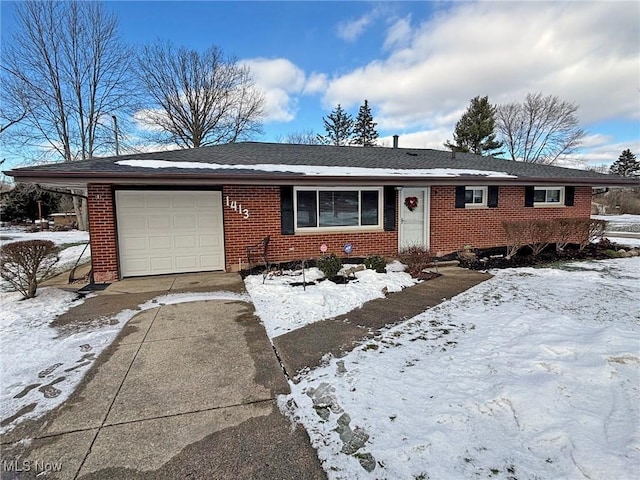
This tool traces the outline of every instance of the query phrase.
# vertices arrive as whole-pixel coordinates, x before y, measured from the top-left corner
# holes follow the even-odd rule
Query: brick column
[[[96,283],[101,283],[114,281],[119,279],[117,256],[117,249],[115,225],[115,210],[112,186],[108,184],[88,184],[88,210],[92,263],[94,279]]]

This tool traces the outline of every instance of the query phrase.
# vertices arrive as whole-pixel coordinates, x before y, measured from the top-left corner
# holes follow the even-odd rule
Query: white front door
[[[430,190],[427,186],[426,188],[402,188],[400,196],[400,239],[400,249],[415,245],[429,247],[429,206]]]

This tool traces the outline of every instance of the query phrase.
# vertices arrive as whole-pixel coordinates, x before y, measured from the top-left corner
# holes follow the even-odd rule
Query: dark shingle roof
[[[45,178],[54,175],[58,178],[63,174],[70,178],[113,177],[174,177],[223,178],[227,176],[239,176],[270,179],[300,175],[286,172],[286,168],[281,172],[267,172],[251,169],[238,169],[237,166],[263,164],[307,166],[324,166],[399,169],[469,169],[505,173],[515,176],[517,180],[556,181],[599,184],[625,184],[634,183],[620,177],[581,170],[544,165],[532,164],[470,154],[457,153],[453,159],[451,152],[426,149],[342,147],[319,145],[298,145],[274,143],[243,142],[188,149],[106,157],[68,163],[61,163],[16,169],[6,173],[19,178]],[[116,164],[122,160],[159,160],[175,162],[187,162],[208,163],[236,166],[232,169],[174,168],[149,168]],[[429,176],[428,181],[433,182],[438,176]]]

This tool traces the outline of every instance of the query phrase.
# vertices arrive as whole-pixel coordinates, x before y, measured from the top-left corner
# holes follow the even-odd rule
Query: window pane
[[[378,210],[379,206],[378,197],[379,199],[379,191],[361,191],[361,225],[378,225],[379,218],[379,214]]]
[[[319,227],[345,226],[358,226],[358,191],[319,191]]]
[[[473,190],[474,194],[473,202],[477,204],[479,204],[483,203],[483,190],[481,189],[477,190]]]
[[[316,227],[317,223],[316,214],[317,210],[316,205],[316,191],[297,191],[297,227]]]
[[[470,189],[466,189],[468,190],[465,190],[465,203],[473,203],[474,193],[474,191]]]
[[[552,203],[559,203],[560,201],[560,190],[554,190],[556,189],[552,190],[547,190],[547,194],[546,199],[547,197],[547,202]]]
[[[535,190],[534,193],[534,202],[545,202],[546,200],[546,190]]]

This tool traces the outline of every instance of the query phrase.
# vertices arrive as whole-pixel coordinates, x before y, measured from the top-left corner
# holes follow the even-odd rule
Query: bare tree
[[[496,115],[497,127],[502,137],[502,141],[512,159],[530,163],[554,164],[560,156],[570,154],[578,147],[586,134],[580,127],[576,114],[578,106],[572,102],[561,101],[557,96],[537,94],[528,94],[522,104],[517,102],[500,105],[497,109]]]
[[[278,143],[300,144],[309,145],[319,145],[323,143],[319,140],[319,136],[310,129],[305,130],[292,132],[283,137],[278,137]]]
[[[214,46],[204,52],[200,52],[183,47],[175,47],[169,43],[158,43],[143,48],[138,58],[138,71],[140,80],[151,101],[149,107],[138,114],[138,120],[161,132],[154,140],[166,143],[174,143],[184,148],[199,147],[207,145],[231,142],[246,138],[261,131],[260,119],[263,113],[264,96],[255,86],[248,67],[240,65],[236,59],[224,56],[222,50]]]
[[[13,99],[9,106],[18,112],[23,107],[26,112],[11,140],[30,147],[46,145],[46,150],[66,162],[91,158],[113,143],[112,115],[126,110],[132,102],[129,77],[131,52],[119,39],[116,16],[105,11],[102,4],[97,2],[63,2],[47,0],[43,1],[27,1],[16,5],[17,30],[10,42],[4,42],[2,48],[3,63],[2,68],[4,99]],[[86,229],[86,201],[81,197],[73,197],[80,228]]]

